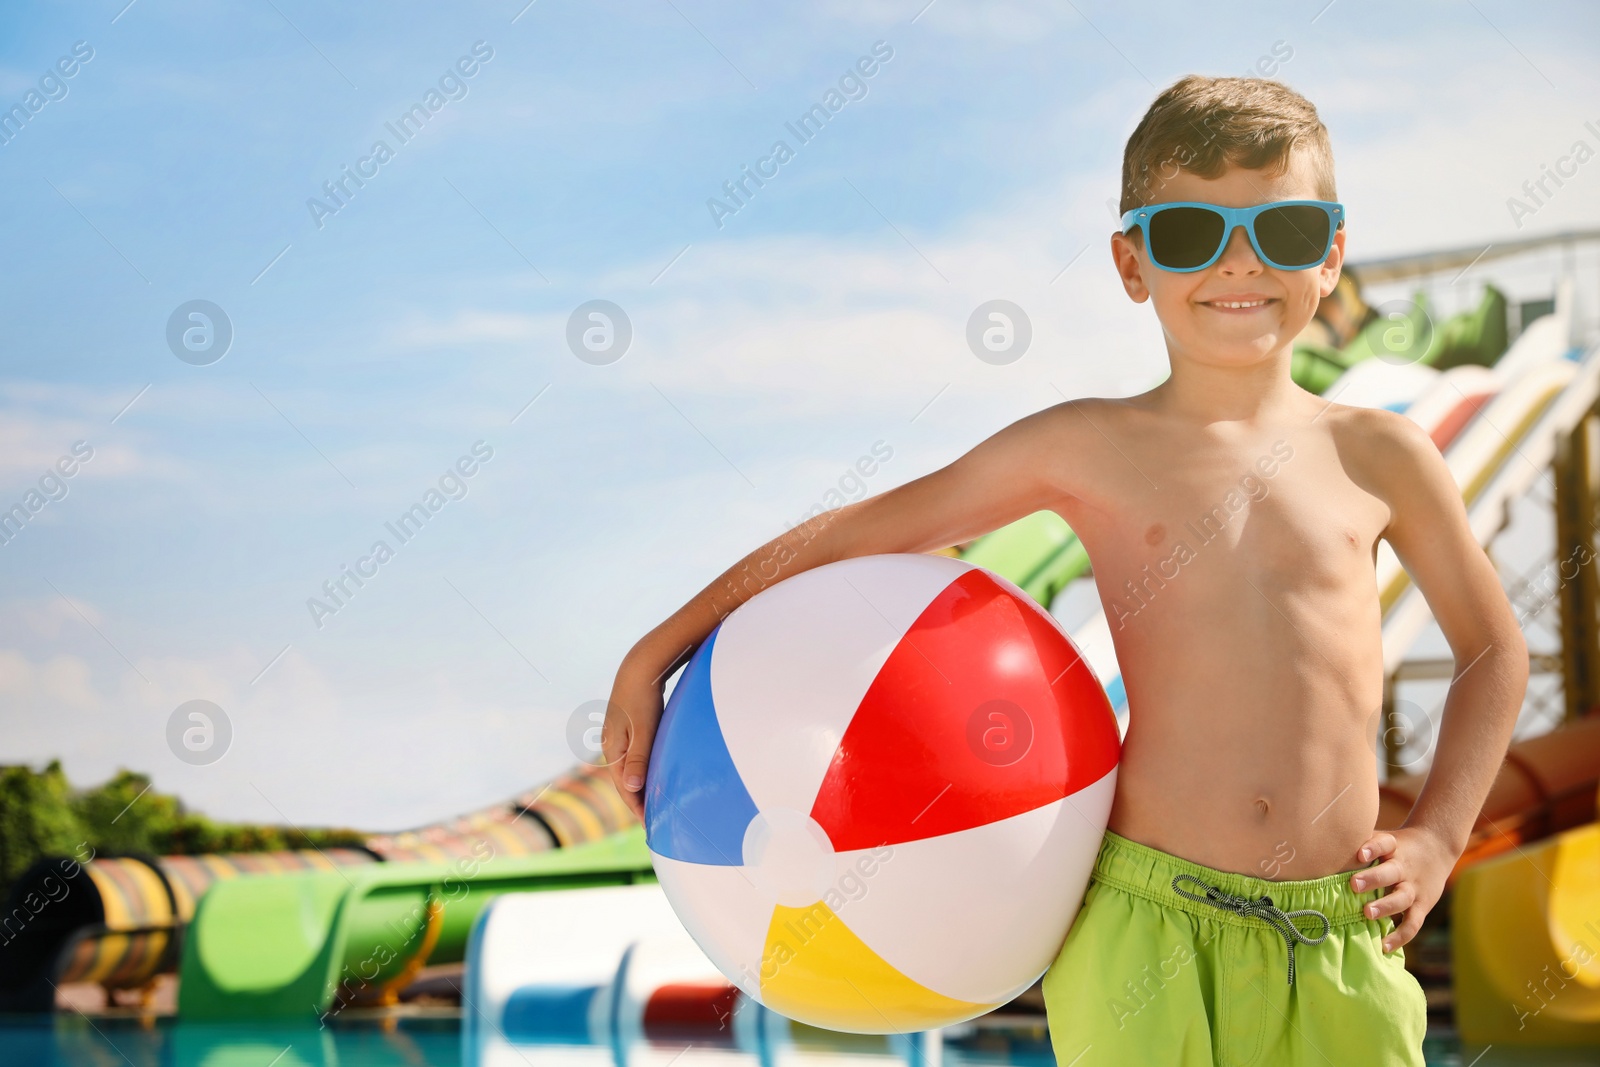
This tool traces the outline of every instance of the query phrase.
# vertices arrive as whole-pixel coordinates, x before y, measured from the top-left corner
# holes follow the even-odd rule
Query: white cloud
[[[447,319],[434,320],[415,314],[395,325],[385,340],[389,346],[402,349],[487,342],[524,342],[536,339],[546,339],[560,331],[562,324],[556,316],[468,309],[460,309]]]
[[[36,664],[16,650],[0,648],[0,697],[19,719],[47,717],[59,712],[99,712],[105,707],[104,697],[94,689],[88,664],[80,657],[58,654]]]
[[[103,615],[93,603],[56,596],[51,596],[43,599],[14,599],[7,605],[6,616],[14,623],[19,623],[29,634],[51,640],[57,640],[68,626],[82,626],[85,617],[95,626],[103,622]]]
[[[59,475],[58,462],[65,457],[76,470],[69,480],[152,473],[152,465],[131,445],[114,439],[117,435],[113,427],[82,418],[38,414],[13,408],[0,413],[0,494],[19,495],[46,473],[53,471]],[[82,448],[74,455],[74,447],[83,441],[92,455],[85,461]]]

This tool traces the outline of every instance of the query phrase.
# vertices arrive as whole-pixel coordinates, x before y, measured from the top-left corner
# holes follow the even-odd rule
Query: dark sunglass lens
[[[1323,260],[1327,251],[1331,222],[1329,214],[1321,208],[1309,205],[1291,205],[1269,209],[1258,215],[1254,226],[1257,240],[1266,257],[1283,266],[1298,267],[1310,266]]]
[[[1179,269],[1199,267],[1217,252],[1223,238],[1224,220],[1219,214],[1206,208],[1177,207],[1155,212],[1149,219],[1147,229],[1150,239],[1150,256],[1160,266]]]

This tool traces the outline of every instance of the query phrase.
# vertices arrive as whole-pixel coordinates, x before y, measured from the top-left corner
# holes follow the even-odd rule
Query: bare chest
[[[1362,588],[1373,584],[1377,541],[1389,518],[1388,505],[1360,484],[1325,436],[1304,433],[1235,446],[1149,442],[1128,459],[1143,467],[1143,476],[1106,497],[1107,503],[1075,521],[1098,576],[1117,587],[1151,581],[1175,582],[1193,598],[1204,599],[1251,583],[1261,590]]]

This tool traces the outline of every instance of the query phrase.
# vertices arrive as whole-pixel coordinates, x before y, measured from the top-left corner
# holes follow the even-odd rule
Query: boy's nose
[[[1232,229],[1217,266],[1233,271],[1263,270],[1264,266],[1255,252],[1244,226],[1238,225]]]

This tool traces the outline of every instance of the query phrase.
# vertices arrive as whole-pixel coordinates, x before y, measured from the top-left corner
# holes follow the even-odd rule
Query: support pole
[[[1558,440],[1553,467],[1556,485],[1556,566],[1560,605],[1565,716],[1571,722],[1600,704],[1600,563],[1596,549],[1596,505],[1600,487],[1600,404],[1590,409],[1571,433]]]

